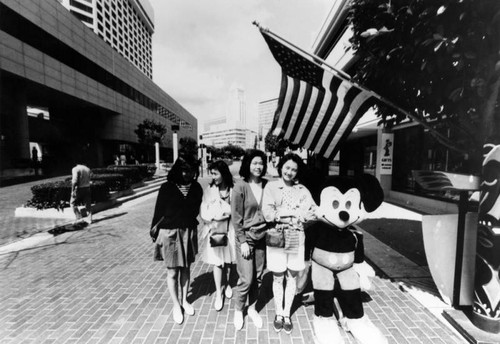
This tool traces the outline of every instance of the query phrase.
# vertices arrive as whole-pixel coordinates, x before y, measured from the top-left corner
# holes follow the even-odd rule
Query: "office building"
[[[138,68],[151,79],[152,77],[152,35],[154,31],[154,12],[148,0],[59,0],[68,10],[96,33],[102,39]]]
[[[272,125],[274,116],[278,105],[278,98],[274,98],[266,101],[259,102],[258,109],[258,133],[259,137],[263,140],[268,133]]]
[[[185,108],[153,82],[149,76],[104,40],[75,15],[76,9],[72,13],[57,0],[41,0],[19,1],[0,0],[0,90],[0,177],[21,173],[30,163],[30,147],[35,145],[41,149],[42,163],[47,167],[45,171],[56,169],[67,172],[73,163],[76,155],[85,152],[90,166],[100,166],[112,163],[114,154],[133,154],[142,161],[154,159],[154,148],[139,145],[135,130],[146,118],[162,124],[167,128],[167,138],[161,145],[161,159],[171,162],[172,154],[172,126],[179,126],[178,137],[190,137],[197,140],[197,120]],[[77,2],[88,3],[98,9],[98,3],[104,6],[104,14],[130,10],[129,3],[135,11],[141,5],[144,14],[151,12],[145,1],[92,1]],[[149,30],[142,20],[140,32]],[[98,17],[99,9],[92,14]]]

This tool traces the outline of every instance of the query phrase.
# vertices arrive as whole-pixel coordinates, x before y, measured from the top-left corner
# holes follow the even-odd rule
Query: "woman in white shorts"
[[[272,247],[268,244],[266,253],[267,259],[267,267],[273,274],[273,290],[276,312],[273,324],[275,331],[279,332],[283,329],[286,333],[291,333],[293,326],[290,317],[291,308],[296,292],[296,278],[298,273],[305,268],[304,251],[305,239],[303,227],[304,222],[314,219],[316,205],[308,189],[298,182],[300,174],[304,172],[305,165],[297,154],[289,153],[282,158],[278,166],[279,179],[268,183],[264,189],[263,204],[262,210],[266,221],[273,224],[274,229],[284,232],[285,240],[285,247]],[[282,285],[286,276],[286,287]]]
[[[231,264],[234,264],[236,255],[235,248],[235,237],[234,228],[230,219],[231,212],[230,197],[234,183],[232,175],[226,163],[222,159],[212,163],[209,167],[209,172],[212,178],[212,183],[204,190],[203,199],[200,209],[200,215],[205,223],[202,234],[202,241],[205,248],[204,253],[202,258],[204,262],[213,265],[213,274],[216,290],[214,305],[215,311],[220,311],[223,307],[224,303],[222,289],[223,277],[224,275],[226,284],[224,292],[226,298],[230,299],[233,294],[229,281]],[[215,240],[217,235],[220,240]]]

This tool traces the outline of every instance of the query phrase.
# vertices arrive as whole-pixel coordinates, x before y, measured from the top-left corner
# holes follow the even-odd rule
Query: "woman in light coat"
[[[229,282],[231,270],[231,266],[235,261],[235,239],[234,228],[230,220],[231,210],[230,204],[232,188],[234,184],[232,175],[227,164],[224,161],[220,160],[212,163],[209,167],[209,172],[212,177],[212,181],[209,186],[205,189],[202,203],[200,209],[200,216],[205,222],[202,235],[203,244],[205,248],[203,258],[206,263],[213,265],[213,274],[216,290],[214,305],[215,311],[220,311],[224,306],[223,293],[224,289],[224,296],[229,299],[233,296],[233,292]],[[225,245],[219,246],[213,246],[215,240],[211,240],[211,236],[225,236]],[[223,277],[224,275],[226,284],[223,289]]]

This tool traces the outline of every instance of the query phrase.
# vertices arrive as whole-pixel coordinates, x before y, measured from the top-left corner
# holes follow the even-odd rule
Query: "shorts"
[[[305,269],[305,260],[304,258],[305,250],[304,246],[299,246],[297,253],[286,253],[284,248],[267,247],[266,258],[267,266],[268,270],[278,273],[283,272],[287,270],[298,271]]]

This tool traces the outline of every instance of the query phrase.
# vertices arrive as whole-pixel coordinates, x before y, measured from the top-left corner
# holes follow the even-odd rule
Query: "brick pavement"
[[[266,326],[258,331],[251,323],[236,333],[232,325],[233,303],[228,301],[221,312],[216,312],[212,306],[214,287],[210,267],[198,260],[192,267],[190,299],[198,312],[179,326],[173,322],[171,311],[172,303],[168,295],[165,269],[161,263],[152,261],[152,245],[147,235],[156,193],[117,207],[97,214],[95,223],[82,230],[64,233],[29,249],[0,255],[0,343],[229,343],[312,343],[312,306],[299,306],[291,317],[296,327],[291,335],[273,332],[271,322],[274,316],[274,306],[270,296],[270,275],[266,274],[264,284],[267,303],[261,312]],[[377,277],[374,282],[376,287],[365,304],[366,313],[383,331],[392,343],[464,343],[461,339],[412,297],[388,279]],[[343,333],[347,343],[354,343],[352,337]]]
[[[68,223],[68,220],[54,219],[18,218],[14,216],[15,209],[22,206],[32,197],[31,188],[34,185],[58,180],[62,180],[70,176],[68,175],[57,177],[34,181],[27,183],[9,186],[0,188],[0,246],[29,236],[35,233],[42,232],[61,225]]]

